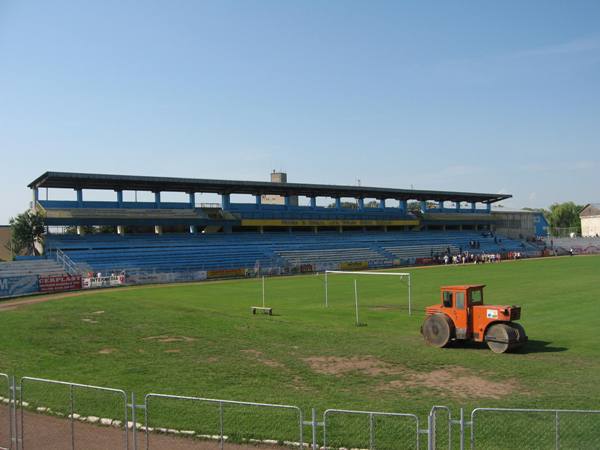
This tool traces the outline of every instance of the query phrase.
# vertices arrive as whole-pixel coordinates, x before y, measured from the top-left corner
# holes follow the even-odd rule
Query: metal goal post
[[[325,307],[328,307],[329,300],[328,283],[328,274],[350,275],[371,276],[394,276],[398,277],[402,280],[407,279],[408,303],[408,314],[412,316],[411,279],[411,273],[391,272],[373,272],[351,271],[331,270],[327,270],[324,272],[325,284]]]

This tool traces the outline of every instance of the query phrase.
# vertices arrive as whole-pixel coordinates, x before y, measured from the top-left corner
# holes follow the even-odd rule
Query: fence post
[[[75,437],[74,416],[74,396],[73,385],[70,385],[70,406],[71,428],[71,440],[72,450],[75,450]]]
[[[132,442],[133,450],[138,450],[137,437],[136,422],[137,418],[136,413],[136,401],[135,394],[133,391],[131,394],[131,407],[132,411],[131,415],[132,429]],[[127,427],[128,424],[126,423],[125,425],[127,430]]]
[[[18,450],[19,444],[18,435],[17,412],[17,408],[16,383],[15,378],[13,375],[12,378],[8,380],[9,382],[9,395],[8,393],[9,401],[9,406],[8,410],[9,416],[9,426],[10,448]]]
[[[557,410],[555,413],[555,446],[556,450],[560,450],[560,424],[559,413]]]
[[[427,432],[428,438],[428,450],[435,450],[436,444],[435,439],[436,431],[436,427],[435,410],[432,410],[429,415],[428,418],[428,428]]]
[[[19,403],[21,406],[20,411],[21,409],[20,418],[20,432],[21,450],[25,449],[24,448],[24,412],[22,404],[23,398],[23,382],[22,378],[20,382],[19,399]],[[16,391],[13,399],[15,403],[15,416],[17,415],[16,410],[16,406],[17,402],[16,397]]]
[[[464,410],[463,408],[460,408],[460,450],[464,450],[465,446],[465,434],[464,436],[465,431]]]
[[[370,450],[372,450],[375,448],[374,443],[374,433],[373,435],[374,427],[374,417],[372,413],[369,413],[369,429],[370,427],[369,436],[369,440]]]
[[[220,432],[220,446],[221,450],[223,450],[224,446],[224,428],[223,407],[223,403],[219,401],[219,412]]]
[[[316,409],[312,407],[312,419],[311,423],[312,429],[312,448],[313,450],[317,450],[318,449],[317,438],[317,427],[318,425],[317,420]]]

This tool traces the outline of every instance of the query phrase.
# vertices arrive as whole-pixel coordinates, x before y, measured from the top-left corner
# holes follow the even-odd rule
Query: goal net
[[[362,272],[327,270],[324,274],[324,298],[325,306],[342,301],[347,302],[351,300],[356,303],[358,296],[364,304],[374,308],[407,309],[409,315],[412,315],[411,273],[387,272]]]

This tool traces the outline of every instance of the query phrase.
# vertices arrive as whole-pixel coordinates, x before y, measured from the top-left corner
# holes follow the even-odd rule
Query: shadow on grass
[[[547,341],[535,340],[530,340],[522,347],[513,353],[519,354],[542,353],[550,353],[563,352],[569,349],[565,347],[556,347],[551,345],[552,343]]]
[[[532,340],[530,339],[524,346],[509,353],[514,354],[523,354],[546,353],[554,353],[567,351],[569,349],[565,347],[556,347],[551,345],[551,342],[539,340]],[[455,341],[447,347],[452,348],[457,348],[475,350],[481,350],[490,351],[486,343],[470,342],[465,342]]]

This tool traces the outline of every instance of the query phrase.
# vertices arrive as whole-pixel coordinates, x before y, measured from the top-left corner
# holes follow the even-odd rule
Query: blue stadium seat
[[[259,234],[255,233],[175,234],[151,235],[146,234],[119,236],[112,234],[101,234],[81,236],[71,235],[49,235],[46,239],[47,252],[51,256],[56,249],[61,249],[76,263],[102,273],[126,271],[172,271],[253,268],[259,265],[263,267],[291,267],[306,264],[324,265],[345,262],[368,262],[375,266],[390,265],[395,262],[409,263],[418,258],[426,258],[447,252],[469,251],[473,253],[500,253],[531,250],[520,241],[501,237],[496,240],[479,232],[459,231],[423,231],[419,232],[354,232],[286,233],[278,232]],[[471,249],[469,243],[474,240],[480,243],[479,249]]]

